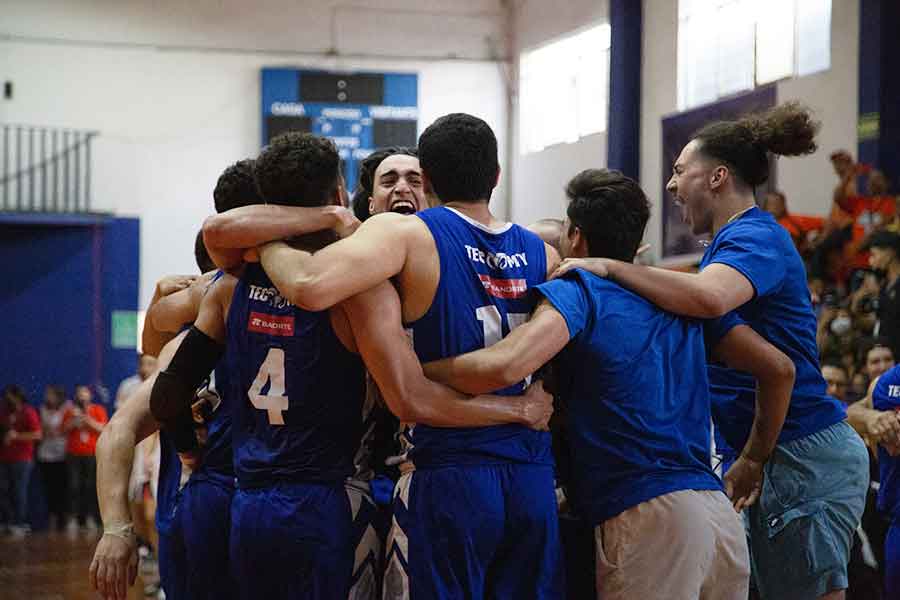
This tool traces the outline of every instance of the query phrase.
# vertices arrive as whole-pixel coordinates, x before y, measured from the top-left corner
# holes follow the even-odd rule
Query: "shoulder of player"
[[[407,232],[419,230],[425,226],[424,222],[420,219],[392,212],[385,212],[371,217],[363,223],[360,229],[384,231],[389,232],[393,234],[398,233],[402,234]]]

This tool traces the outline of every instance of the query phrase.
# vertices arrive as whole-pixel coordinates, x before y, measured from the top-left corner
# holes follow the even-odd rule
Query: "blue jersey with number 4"
[[[226,365],[233,394],[232,432],[236,477],[241,488],[267,486],[280,482],[339,482],[353,473],[353,462],[362,434],[362,415],[365,386],[364,368],[360,357],[346,349],[334,331],[328,311],[312,312],[298,308],[280,295],[259,264],[249,264],[235,289],[227,321]]]
[[[473,351],[492,345],[527,320],[535,305],[534,287],[545,281],[547,268],[545,246],[538,236],[514,224],[508,224],[498,229],[491,229],[448,207],[437,207],[416,214],[427,225],[435,241],[440,262],[440,282],[431,306],[423,317],[410,325],[415,352],[423,363]],[[520,425],[512,424],[479,428],[437,428],[421,425],[412,426],[404,435],[408,448],[407,455],[416,466],[461,464],[520,463],[552,464],[549,433],[536,431]],[[526,382],[495,392],[504,395],[521,395]]]

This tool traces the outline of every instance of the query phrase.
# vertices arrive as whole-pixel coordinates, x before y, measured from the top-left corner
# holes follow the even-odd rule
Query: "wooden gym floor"
[[[22,539],[14,539],[8,536],[0,536],[0,600],[94,600],[100,597],[89,584],[88,571],[98,537],[96,533],[37,532]],[[129,600],[143,600],[144,584],[139,576],[129,595]]]

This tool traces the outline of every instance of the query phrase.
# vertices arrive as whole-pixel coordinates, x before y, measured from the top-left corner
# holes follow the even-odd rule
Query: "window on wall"
[[[831,0],[679,0],[678,53],[678,105],[682,110],[783,78],[810,74],[830,68],[830,42]]]
[[[574,34],[536,49],[524,52],[520,56],[519,85],[519,115],[520,149],[522,153],[536,152],[554,144],[574,142],[585,136],[605,130],[607,125],[609,69],[610,25],[604,24]]]

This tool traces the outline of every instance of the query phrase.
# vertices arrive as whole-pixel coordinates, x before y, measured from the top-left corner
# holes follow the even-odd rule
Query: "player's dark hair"
[[[644,234],[644,230],[650,215],[650,203],[638,183],[615,170],[599,169],[588,169],[576,175],[567,185],[565,191],[569,201],[567,212],[570,222],[570,229],[577,226],[587,239],[589,256],[611,258],[629,262],[633,260]]]
[[[244,159],[226,168],[218,179],[213,194],[216,212],[221,213],[237,207],[263,203],[256,185],[254,177],[254,159]]]
[[[326,138],[302,132],[288,132],[275,138],[263,150],[255,162],[254,174],[257,187],[264,201],[268,203],[291,206],[322,206],[331,203],[339,183],[339,170],[340,160],[334,143]]]
[[[769,174],[768,155],[796,156],[814,153],[817,148],[815,137],[821,124],[813,120],[808,109],[795,102],[787,102],[759,114],[747,115],[736,120],[715,122],[704,127],[693,136],[701,142],[700,151],[708,157],[724,162],[739,179],[753,188],[767,181]]]
[[[216,265],[211,258],[208,252],[203,239],[202,230],[197,233],[195,241],[194,251],[196,263],[201,273],[206,273],[216,269]]]
[[[395,155],[403,155],[418,157],[417,149],[397,146],[392,146],[378,149],[360,162],[358,184],[354,192],[351,203],[354,214],[360,221],[364,221],[371,216],[369,210],[369,200],[373,193],[374,187],[374,175],[378,167],[387,157]]]
[[[490,199],[492,191],[496,184],[499,171],[497,141],[494,133],[486,122],[474,116],[462,113],[454,113],[439,118],[424,131],[419,139],[418,150],[421,168],[431,183],[435,193],[442,203],[455,201],[474,202]]]

